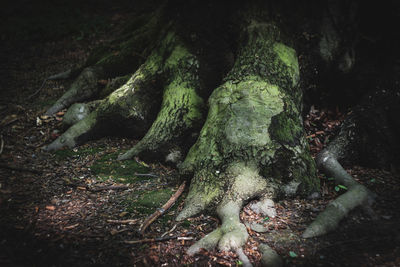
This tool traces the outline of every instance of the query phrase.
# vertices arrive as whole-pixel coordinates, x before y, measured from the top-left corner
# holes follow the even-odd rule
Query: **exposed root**
[[[62,124],[63,128],[66,129],[87,117],[88,115],[98,107],[101,102],[101,100],[98,100],[87,103],[76,103],[70,106],[70,107],[64,115],[63,117]]]
[[[246,227],[240,222],[239,214],[242,207],[239,202],[230,201],[230,202],[219,205],[217,212],[222,221],[222,225],[218,228],[212,232],[190,247],[187,251],[189,255],[193,255],[199,252],[203,248],[209,250],[213,249],[214,247],[218,245],[218,248],[223,251],[228,251],[230,250],[235,251],[243,246],[248,239],[248,235]]]
[[[156,119],[147,133],[134,147],[118,158],[121,160],[129,159],[142,153],[151,154],[153,159],[163,157],[179,142],[191,133],[197,132],[203,116],[202,110],[204,105],[204,100],[196,93],[200,90],[199,69],[199,63],[197,57],[190,53],[184,45],[179,40],[175,40],[175,46],[164,66],[163,73],[167,73],[170,77],[169,82],[165,89],[161,109]]]
[[[324,212],[323,211],[305,231],[302,236],[305,238],[309,238],[319,236],[327,233],[335,229],[339,223],[350,211],[359,206],[364,205],[369,205],[368,201],[371,195],[366,187],[358,183],[347,173],[336,159],[333,154],[327,150],[322,152],[318,155],[317,162],[320,168],[330,176],[334,178],[337,183],[344,185],[348,188],[348,191],[330,203]]]
[[[38,90],[37,90],[27,98],[28,100],[32,98],[38,94],[42,89],[46,83],[47,81],[52,80],[68,79],[72,74],[73,73],[72,69],[69,69],[69,70],[53,75],[48,77],[43,80],[42,84],[39,88]]]
[[[240,221],[239,214],[245,202],[254,197],[260,197],[267,187],[267,180],[259,176],[257,168],[252,164],[247,164],[238,162],[230,165],[223,174],[221,174],[220,179],[229,183],[233,183],[225,193],[223,198],[217,207],[216,211],[222,222],[221,226],[191,246],[187,251],[189,255],[193,255],[197,253],[202,249],[210,250],[216,247],[220,250],[225,251],[235,251],[240,256],[243,263],[247,266],[251,266],[251,264],[241,249],[245,244],[249,236],[245,225]],[[189,201],[182,212],[177,219],[182,219],[186,216],[190,216],[193,212],[198,210],[203,205],[209,205],[213,202],[203,201],[201,205],[193,207],[198,201],[198,197],[188,197]],[[208,199],[215,201],[213,197],[209,195]],[[196,192],[204,196],[205,192]],[[191,196],[196,196],[199,194],[195,194]],[[195,190],[193,187],[191,190]]]
[[[162,26],[163,10],[163,6],[160,6],[149,18],[145,23],[141,25],[135,30],[124,36],[124,40],[117,40],[118,44],[111,45],[106,48],[99,49],[91,54],[84,66],[87,66],[73,83],[68,91],[50,108],[46,111],[46,115],[51,115],[68,106],[74,103],[84,101],[99,96],[101,88],[98,84],[98,80],[112,78],[134,72],[143,62],[153,47],[152,43],[156,40]]]
[[[250,209],[251,209],[255,212],[261,214],[265,216],[270,216],[268,217],[274,218],[276,215],[276,211],[274,205],[275,205],[274,201],[267,196],[264,197],[259,200],[259,201],[250,205]]]
[[[138,137],[143,136],[149,126],[149,122],[153,119],[160,104],[152,98],[159,96],[159,75],[157,74],[160,68],[162,58],[155,52],[135,73],[126,83],[99,103],[97,108],[89,115],[75,124],[51,144],[43,149],[50,151],[59,149],[65,146],[69,147],[73,147],[95,136],[99,136],[104,133],[114,134],[118,130],[126,129],[126,134],[134,135]]]
[[[84,119],[75,124],[71,127],[53,142],[47,146],[43,147],[43,150],[48,151],[52,151],[60,149],[66,147],[73,148],[78,144],[83,142],[87,140],[88,136],[96,125],[98,115],[96,111],[95,111],[90,114]]]
[[[89,67],[83,70],[81,74],[78,77],[73,83],[68,91],[60,98],[56,102],[53,106],[46,111],[45,115],[52,115],[57,112],[64,108],[68,107],[72,104],[76,102],[84,101],[94,96],[99,91],[99,87],[97,83],[98,79],[104,75],[102,67]]]
[[[259,247],[260,253],[261,251],[262,256],[261,260],[262,266],[273,267],[278,267],[283,266],[283,261],[281,257],[270,247],[266,244],[261,244]]]

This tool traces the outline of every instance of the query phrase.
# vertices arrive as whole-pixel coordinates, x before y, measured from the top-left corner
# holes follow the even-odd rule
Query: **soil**
[[[55,139],[59,134],[65,110],[52,117],[43,116],[44,112],[66,89],[72,81],[49,81],[41,88],[43,80],[49,76],[83,63],[92,47],[113,37],[106,31],[80,38],[70,36],[55,40],[42,40],[30,41],[29,45],[4,41],[1,48],[3,52],[0,64],[1,91],[0,104],[0,135],[4,144],[0,158],[0,266],[240,266],[241,262],[235,253],[212,251],[205,251],[191,258],[185,252],[190,245],[217,227],[220,222],[216,217],[201,215],[178,224],[173,220],[184,204],[184,195],[178,199],[174,206],[148,228],[143,237],[138,230],[141,224],[150,214],[160,208],[179,187],[176,170],[167,166],[142,161],[138,158],[125,162],[116,161],[117,155],[127,150],[137,141],[122,137],[103,138],[73,149],[51,153],[41,152],[41,147]],[[281,255],[287,266],[400,266],[400,181],[399,176],[383,170],[357,166],[346,166],[352,176],[376,194],[376,200],[372,207],[373,213],[359,209],[354,211],[342,222],[336,231],[325,236],[306,240],[299,237],[306,227],[327,204],[345,190],[320,173],[321,192],[308,199],[295,198],[276,201],[277,216],[273,218],[261,217],[246,206],[241,213],[242,222],[259,222],[269,229],[267,233],[257,233],[249,229],[250,237],[243,250],[255,266],[260,265],[259,243],[267,243]],[[312,151],[314,155],[331,139],[347,112],[338,110],[312,106],[305,118],[305,126]],[[119,13],[108,13],[117,28],[129,14]],[[125,241],[140,241],[134,245]],[[166,237],[160,240],[145,240]]]

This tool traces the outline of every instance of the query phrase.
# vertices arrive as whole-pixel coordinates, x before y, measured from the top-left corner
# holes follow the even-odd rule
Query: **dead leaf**
[[[127,215],[129,213],[125,211],[123,213],[122,211],[119,215],[119,217],[123,217]]]
[[[55,206],[46,206],[46,209],[52,211],[54,211],[56,209]]]

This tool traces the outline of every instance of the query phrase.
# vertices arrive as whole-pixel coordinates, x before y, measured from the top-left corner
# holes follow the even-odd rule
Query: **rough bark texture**
[[[235,250],[246,263],[246,257],[241,248],[249,237],[245,225],[240,221],[239,214],[244,204],[253,199],[261,200],[253,207],[263,213],[275,215],[272,198],[308,193],[317,190],[319,185],[314,162],[310,155],[302,124],[302,93],[299,86],[299,69],[296,51],[285,42],[278,25],[266,21],[268,17],[252,16],[259,13],[254,7],[240,13],[244,18],[236,26],[235,32],[240,38],[232,50],[235,54],[233,66],[216,89],[209,88],[212,82],[204,78],[205,60],[212,58],[201,54],[192,40],[196,40],[192,33],[187,34],[181,25],[166,24],[159,32],[158,44],[129,80],[103,100],[98,105],[89,115],[72,126],[46,149],[52,150],[67,146],[72,147],[90,138],[118,131],[141,139],[138,144],[119,158],[124,159],[136,156],[175,161],[183,177],[191,179],[189,192],[184,208],[176,219],[181,220],[201,212],[216,212],[223,224],[190,248],[188,252],[193,255],[202,248],[210,249],[217,246],[222,250]],[[223,57],[233,52],[224,52]],[[205,117],[206,107],[209,113]]]

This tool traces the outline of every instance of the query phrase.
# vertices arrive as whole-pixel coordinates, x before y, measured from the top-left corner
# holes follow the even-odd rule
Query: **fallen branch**
[[[127,219],[125,220],[107,220],[108,223],[119,224],[134,224],[139,220],[135,219]]]
[[[0,140],[1,138],[0,143],[0,156],[2,154],[4,146],[4,142],[3,137],[4,136],[0,135]]]
[[[167,235],[168,234],[169,234],[175,230],[176,228],[180,223],[179,221],[178,223],[174,225],[171,229],[162,234],[161,237],[163,237]]]
[[[93,192],[97,192],[107,190],[125,190],[129,189],[129,187],[124,185],[120,185],[116,186],[101,186],[93,188],[88,188],[89,191]]]
[[[159,242],[166,241],[174,239],[181,240],[192,240],[195,238],[191,237],[173,236],[166,236],[162,237],[154,238],[138,240],[128,241],[123,241],[123,243],[128,244],[135,244],[146,243]]]
[[[141,235],[143,235],[147,227],[158,218],[164,214],[175,202],[183,192],[186,182],[183,182],[173,196],[168,200],[166,204],[163,205],[161,209],[159,209],[156,211],[146,219],[142,225],[142,226],[139,231]]]
[[[38,170],[27,168],[17,166],[13,166],[5,164],[1,164],[0,162],[0,168],[14,170],[14,171],[29,172],[36,174],[41,174],[42,172]]]
[[[44,80],[42,83],[42,84],[39,89],[34,92],[34,93],[29,96],[28,95],[28,100],[37,95],[43,88],[47,81],[52,80],[68,79],[71,75],[72,71],[70,68],[69,70],[50,76],[44,79]]]

